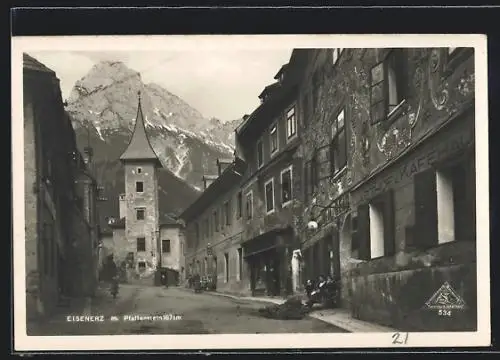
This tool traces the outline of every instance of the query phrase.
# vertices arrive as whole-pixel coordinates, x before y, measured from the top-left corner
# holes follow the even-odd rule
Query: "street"
[[[33,335],[99,335],[114,334],[118,335],[129,334],[213,334],[258,333],[309,333],[346,332],[341,329],[316,319],[306,317],[301,320],[277,320],[265,318],[258,314],[258,309],[267,305],[267,303],[235,299],[203,293],[195,294],[192,290],[173,287],[169,288],[132,285],[121,285],[118,297],[114,300],[104,288],[100,289],[92,307],[91,314],[66,314],[73,316],[72,321],[68,321],[67,316],[59,316],[48,324],[39,328]],[[103,321],[88,322],[77,321],[79,315],[94,315],[98,321],[100,316],[104,316]],[[111,316],[117,316],[117,320],[110,320]],[[155,316],[155,319],[138,317]]]

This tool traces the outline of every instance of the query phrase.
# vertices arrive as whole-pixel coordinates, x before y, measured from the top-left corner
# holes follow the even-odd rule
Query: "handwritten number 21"
[[[402,333],[394,333],[392,336],[393,342],[391,343],[396,344],[407,344],[408,337],[408,333],[400,334]]]

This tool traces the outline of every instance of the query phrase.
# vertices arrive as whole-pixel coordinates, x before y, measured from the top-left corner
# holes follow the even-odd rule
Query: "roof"
[[[275,82],[275,83],[269,85],[265,87],[263,91],[260,93],[259,98],[263,98],[264,97],[268,94],[272,94],[273,91],[279,88],[281,84],[279,82]]]
[[[214,204],[220,196],[220,195],[228,192],[233,186],[239,186],[239,182],[246,168],[247,164],[240,158],[236,157],[230,165],[226,167],[220,176],[191,204],[178,216],[180,218],[187,222],[205,211],[210,206]]]
[[[141,104],[140,91],[137,98],[139,98],[137,115],[133,133],[127,148],[120,157],[120,161],[130,161],[145,160],[154,161],[161,168],[161,163],[152,147],[146,132]]]
[[[39,72],[47,73],[55,76],[55,72],[31,56],[26,53],[23,53],[23,68],[29,70],[31,70]]]
[[[281,75],[285,72],[288,66],[288,62],[287,64],[284,64],[276,74],[274,77],[274,79],[279,79]]]
[[[171,216],[167,214],[162,214],[164,215],[160,215],[160,219],[159,224],[161,226],[177,226],[181,227],[182,225],[182,223]]]

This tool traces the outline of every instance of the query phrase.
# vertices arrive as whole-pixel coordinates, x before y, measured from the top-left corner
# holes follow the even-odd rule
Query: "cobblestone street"
[[[280,320],[266,319],[258,314],[258,309],[266,305],[262,303],[215,296],[205,293],[197,294],[186,289],[176,288],[142,287],[134,285],[122,285],[118,296],[115,300],[102,288],[95,300],[90,315],[96,316],[103,315],[105,320],[101,322],[76,322],[68,321],[65,316],[60,316],[44,326],[37,329],[36,335],[75,335],[134,334],[207,334],[236,333],[311,333],[346,332],[334,326],[313,318],[305,318],[301,320]],[[131,320],[135,316],[156,316],[156,319]],[[119,317],[117,321],[112,321],[111,316]],[[158,319],[165,314],[165,320]],[[125,320],[126,316],[130,316],[129,320]]]

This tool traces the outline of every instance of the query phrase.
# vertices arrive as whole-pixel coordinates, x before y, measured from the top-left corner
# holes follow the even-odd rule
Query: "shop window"
[[[358,258],[365,260],[373,259],[384,256],[391,256],[395,254],[395,218],[393,192],[394,191],[390,190],[372,199],[369,204],[364,204],[358,207],[357,224],[357,230],[355,234],[355,245],[358,251]]]
[[[139,193],[143,193],[144,191],[144,183],[141,181],[137,181],[136,184],[136,192]]]
[[[224,261],[225,267],[224,265],[225,277],[225,281],[226,283],[229,282],[229,255],[228,253],[224,253]]]
[[[371,70],[371,123],[376,124],[382,121],[389,119],[391,114],[401,105],[404,100],[406,95],[407,77],[406,53],[404,49],[392,49],[388,54],[383,61],[375,65]]]
[[[162,240],[162,253],[170,253],[171,251],[171,241],[169,240]]]
[[[331,129],[330,157],[331,164],[330,167],[333,176],[337,175],[341,171],[346,167],[347,163],[347,146],[345,126],[345,111],[346,110],[342,109],[333,121]]]
[[[137,208],[136,211],[136,219],[139,220],[144,220],[145,218],[145,208]]]
[[[297,120],[296,115],[295,106],[293,106],[287,111],[286,115],[287,135],[287,140],[288,140],[295,136],[297,132]]]
[[[278,138],[277,127],[277,123],[276,123],[271,127],[270,132],[270,148],[271,154],[274,154],[278,149]]]
[[[425,248],[447,243],[458,240],[475,240],[475,186],[474,171],[471,166],[472,162],[461,161],[450,165],[429,170],[416,174],[414,178],[415,213],[415,226],[418,231],[418,236],[414,236],[407,240],[407,246]]]
[[[237,204],[236,215],[237,219],[241,218],[242,216],[242,193],[241,191],[237,193],[237,201],[236,199]]]
[[[275,208],[274,199],[274,179],[272,178],[265,183],[265,196],[266,210],[267,214],[271,213],[273,212]]]
[[[137,245],[137,251],[140,252],[145,252],[146,250],[146,242],[144,237],[140,237],[136,239]]]
[[[252,219],[253,217],[253,192],[251,191],[247,193],[246,198],[246,209],[247,219]]]
[[[291,166],[281,172],[281,202],[283,207],[287,205],[291,202],[292,198],[292,166]]]
[[[264,159],[263,148],[263,144],[261,140],[260,139],[257,143],[257,162],[258,168],[262,167],[263,165]]]

